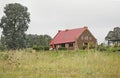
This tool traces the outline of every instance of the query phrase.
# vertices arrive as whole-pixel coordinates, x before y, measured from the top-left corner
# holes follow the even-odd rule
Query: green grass
[[[0,52],[0,78],[120,78],[120,52],[108,52],[88,51],[90,52],[84,51],[61,51],[55,52],[57,51],[38,52],[32,53],[32,51],[27,50],[23,50],[21,51],[12,51]]]

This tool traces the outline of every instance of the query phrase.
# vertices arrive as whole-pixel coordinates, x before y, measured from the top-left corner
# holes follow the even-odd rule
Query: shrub
[[[0,46],[0,50],[3,51],[7,49],[3,46]]]
[[[68,49],[64,47],[60,47],[60,48],[57,49],[59,50],[66,50]]]
[[[120,52],[120,47],[112,47],[111,50],[113,52]]]
[[[98,48],[99,51],[103,51],[112,52],[120,52],[120,46],[109,46],[99,45]]]
[[[33,49],[34,50],[38,51],[43,50],[44,50],[43,46],[34,46]]]
[[[83,44],[82,49],[85,50],[86,48],[85,44],[84,46]]]
[[[50,47],[44,46],[46,47],[43,47],[45,51],[50,49],[48,48]]]
[[[99,45],[98,48],[99,51],[107,51],[107,48],[105,46]]]
[[[49,47],[47,46],[35,46],[34,45],[33,50],[39,51],[42,50],[46,50],[44,51],[49,50]]]

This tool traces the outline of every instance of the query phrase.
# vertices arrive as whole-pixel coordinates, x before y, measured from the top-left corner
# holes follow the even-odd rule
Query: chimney
[[[61,30],[58,30],[58,32],[61,32]]]
[[[69,29],[64,30],[67,31],[69,31]]]
[[[84,28],[88,29],[87,25],[86,27],[85,25]]]

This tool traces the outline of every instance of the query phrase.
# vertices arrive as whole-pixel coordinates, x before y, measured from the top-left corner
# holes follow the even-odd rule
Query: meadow
[[[80,50],[76,51],[46,51],[34,52],[31,50],[23,50],[19,51],[15,50],[17,51],[1,51],[0,54],[0,78],[120,78],[120,52],[101,52],[92,50],[88,51],[84,51]]]

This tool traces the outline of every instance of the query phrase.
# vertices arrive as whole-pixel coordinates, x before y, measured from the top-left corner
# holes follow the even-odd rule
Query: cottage
[[[98,46],[97,45],[97,40],[96,39],[91,33],[88,29],[88,27],[84,26],[86,27],[73,29],[59,30],[58,32],[52,40],[51,39],[50,46],[55,49],[59,49],[60,47],[64,47],[70,50],[78,49],[82,49],[84,45],[86,48],[89,48],[90,44],[93,44],[94,47]]]

